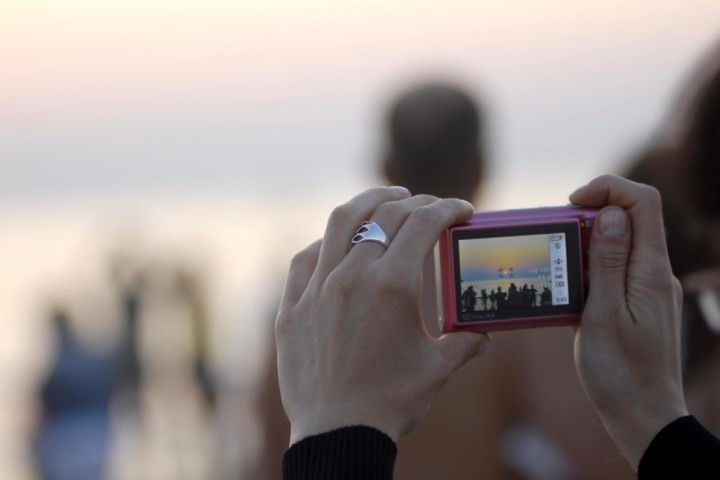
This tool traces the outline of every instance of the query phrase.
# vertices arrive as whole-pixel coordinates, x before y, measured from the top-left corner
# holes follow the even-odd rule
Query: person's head
[[[675,168],[679,170],[677,177],[684,181],[681,188],[694,214],[696,224],[701,226],[704,242],[702,249],[689,247],[699,259],[697,272],[691,272],[686,280],[686,290],[707,300],[713,294],[716,302],[720,293],[720,279],[718,275],[720,263],[720,158],[720,43],[716,43],[702,61],[686,98],[686,103],[679,129],[679,137],[673,159]],[[685,303],[690,311],[686,328],[688,351],[684,354],[689,375],[703,365],[720,346],[720,333],[717,328],[717,314],[706,308],[707,301],[688,302]]]
[[[383,161],[382,168],[385,178],[392,184],[405,186],[415,194],[431,194],[441,198],[456,197],[471,201],[475,196],[482,180],[484,167],[483,140],[483,115],[475,100],[462,88],[450,83],[440,82],[429,82],[409,89],[391,104],[387,118],[388,148]]]
[[[695,82],[696,86],[691,92],[680,132],[677,159],[683,165],[683,178],[686,182],[686,189],[694,206],[701,215],[715,219],[720,219],[720,145],[720,42],[704,58],[702,70],[696,76]]]
[[[679,104],[670,118],[670,134],[638,155],[625,176],[633,180],[655,186],[663,196],[663,213],[667,235],[667,245],[674,274],[682,279],[685,290],[684,352],[683,356],[686,379],[691,378],[720,345],[720,336],[709,328],[708,319],[697,299],[698,287],[693,280],[698,274],[720,265],[720,188],[720,76],[720,43],[714,46],[694,70],[690,79],[683,87],[678,100]],[[720,281],[716,275],[705,276],[702,291],[712,291]]]
[[[624,173],[627,178],[654,186],[662,193],[664,214],[668,235],[670,257],[675,274],[681,277],[696,270],[720,263],[720,250],[717,246],[720,239],[720,136],[720,41],[702,57],[681,89],[668,121],[670,129],[661,133],[660,137],[634,157],[632,164]]]

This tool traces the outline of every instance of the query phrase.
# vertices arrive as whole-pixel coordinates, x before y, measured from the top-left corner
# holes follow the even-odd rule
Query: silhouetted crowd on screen
[[[529,285],[525,284],[520,288],[513,281],[510,285],[507,291],[503,291],[502,285],[494,288],[488,294],[487,289],[481,289],[479,295],[472,285],[463,291],[461,298],[462,311],[466,313],[471,313],[477,311],[478,303],[483,311],[492,310],[500,310],[510,308],[545,306],[552,304],[552,293],[549,287],[543,287],[541,294],[534,284]]]

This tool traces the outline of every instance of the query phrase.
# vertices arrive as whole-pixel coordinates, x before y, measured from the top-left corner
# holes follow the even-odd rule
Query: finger
[[[490,346],[492,342],[492,338],[488,335],[484,333],[466,332],[454,332],[443,335],[434,341],[441,351],[445,359],[449,370],[448,374],[452,373],[470,360],[484,353]]]
[[[366,191],[358,195],[346,203],[334,209],[330,216],[325,232],[317,268],[319,276],[325,277],[347,254],[351,239],[361,223],[369,218],[378,206],[386,202],[398,200],[410,196],[408,190],[402,187],[377,187]]]
[[[675,304],[677,307],[677,313],[676,318],[682,318],[682,307],[684,299],[684,294],[682,284],[677,277],[676,278],[673,274],[672,278],[674,298],[675,298]]]
[[[619,317],[615,313],[624,308],[627,272],[631,245],[631,231],[629,215],[621,208],[615,207],[607,207],[601,211],[597,218],[593,229],[588,260],[590,275],[588,300],[584,311],[592,315],[584,315],[581,324],[581,329],[589,326],[593,322],[607,322]]]
[[[387,236],[389,245],[404,222],[413,210],[421,206],[426,205],[438,200],[436,197],[428,195],[419,195],[396,201],[383,203],[377,207],[370,220],[380,226]],[[366,262],[381,257],[386,251],[388,247],[382,245],[376,242],[368,242],[360,244],[355,244],[347,255],[345,260],[351,263],[358,261]]]
[[[472,215],[473,209],[472,205],[464,200],[454,199],[443,199],[414,209],[403,224],[383,257],[394,269],[401,273],[409,273],[420,271],[426,258],[436,244],[441,233],[452,225],[465,221]]]
[[[288,308],[297,303],[306,289],[312,275],[317,265],[319,254],[321,248],[322,240],[317,240],[293,257],[290,267],[280,306],[281,309]]]
[[[582,205],[599,207],[607,205],[615,205],[623,208],[630,214],[633,246],[642,247],[637,250],[639,254],[657,258],[658,255],[667,256],[664,227],[662,217],[662,207],[660,195],[656,189],[650,186],[638,183],[613,175],[606,175],[597,178],[570,195],[571,202]]]

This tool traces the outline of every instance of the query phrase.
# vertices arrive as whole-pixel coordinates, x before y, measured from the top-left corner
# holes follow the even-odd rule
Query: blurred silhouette
[[[402,94],[391,104],[387,117],[386,129],[388,138],[386,152],[381,166],[383,175],[388,183],[405,186],[414,194],[430,194],[441,198],[454,197],[474,201],[480,187],[485,168],[484,122],[483,113],[471,95],[452,83],[440,82],[429,82],[412,87]]]
[[[209,319],[203,286],[196,272],[181,263],[142,265],[122,252],[111,257],[109,264],[110,287],[120,314],[120,327],[109,350],[99,354],[80,341],[77,331],[83,324],[74,327],[67,309],[55,307],[50,314],[57,350],[39,392],[41,412],[33,447],[39,476],[44,480],[123,478],[153,478],[167,462],[168,454],[175,458],[172,466],[163,467],[174,478],[219,478],[218,445],[212,441],[217,389],[209,364]],[[123,437],[128,462],[114,449],[120,433]],[[114,316],[113,312],[103,311],[103,316]]]
[[[625,174],[629,178],[655,186],[662,194],[669,253],[674,272],[682,282],[685,295],[683,326],[683,363],[686,394],[690,409],[707,425],[716,432],[720,431],[720,389],[716,380],[720,374],[720,188],[720,63],[720,42],[716,42],[702,58],[681,92],[673,117],[668,120],[667,131],[655,144],[646,149],[630,166]]]
[[[406,186],[413,194],[430,194],[441,197],[455,197],[473,201],[480,195],[487,166],[485,130],[485,112],[479,101],[459,85],[443,81],[420,83],[403,92],[390,104],[387,120],[388,144],[381,168],[388,183]],[[481,360],[471,362],[456,373],[434,399],[423,422],[414,432],[400,439],[395,475],[399,480],[448,478],[459,479],[475,479],[481,471],[484,478],[511,478],[511,473],[500,454],[500,439],[509,422],[504,406],[508,399],[502,378],[502,370],[497,353],[491,349]],[[429,333],[436,337],[440,335],[433,259],[428,259],[425,266],[422,302],[425,325]],[[475,308],[477,292],[468,295],[468,303]]]
[[[87,350],[77,339],[71,327],[67,311],[60,307],[55,307],[50,314],[51,324],[57,343],[57,350],[51,370],[42,385],[40,393],[41,419],[35,438],[35,453],[40,477],[44,480],[96,480],[106,478],[106,469],[111,433],[110,404],[122,371],[122,362],[117,355],[100,355]]]
[[[123,414],[136,415],[139,408],[139,393],[142,380],[142,372],[138,349],[141,302],[145,285],[143,275],[128,269],[126,260],[116,257],[110,264],[110,279],[120,307],[120,330],[113,349],[102,353],[96,352],[80,341],[67,308],[53,307],[50,312],[51,329],[56,343],[56,351],[47,375],[40,386],[40,421],[35,440],[35,455],[40,476],[43,480],[78,479],[100,479],[108,477],[107,467],[113,433],[111,407],[118,398]]]
[[[685,257],[676,256],[684,262],[679,269],[687,295],[686,302],[689,306],[686,318],[685,331],[687,338],[685,355],[688,380],[703,386],[702,377],[714,368],[717,375],[720,363],[720,145],[720,42],[716,42],[706,55],[694,76],[686,101],[687,105],[673,162],[683,185],[680,189],[689,204],[681,203],[677,209],[686,211],[680,217],[684,222],[672,232],[678,240],[689,237],[695,240],[684,248]],[[716,391],[710,404],[714,405],[714,412],[707,412],[708,418],[703,420],[720,432],[720,391]],[[690,209],[694,215],[686,214]]]
[[[137,271],[133,268],[129,268],[127,260],[120,256],[111,258],[109,266],[110,281],[114,292],[119,301],[121,314],[121,328],[120,339],[116,355],[121,363],[121,374],[118,387],[123,408],[136,414],[139,409],[139,394],[141,386],[143,373],[141,367],[139,348],[140,326],[140,317],[143,295],[146,288],[146,280],[142,271]]]
[[[210,330],[209,317],[203,289],[197,277],[193,272],[186,269],[180,269],[176,272],[175,285],[176,295],[187,303],[191,333],[191,367],[196,385],[201,392],[205,403],[209,409],[214,410],[216,402],[217,388],[209,363],[210,351]]]

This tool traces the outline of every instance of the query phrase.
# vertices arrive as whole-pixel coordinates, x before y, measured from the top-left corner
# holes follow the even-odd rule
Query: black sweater
[[[283,458],[283,480],[392,480],[397,448],[393,441],[383,433],[370,427],[356,426],[343,428],[304,439],[287,450]],[[683,478],[720,480],[720,440],[703,427],[693,416],[687,416],[675,420],[658,433],[640,460],[638,471],[638,480]]]

